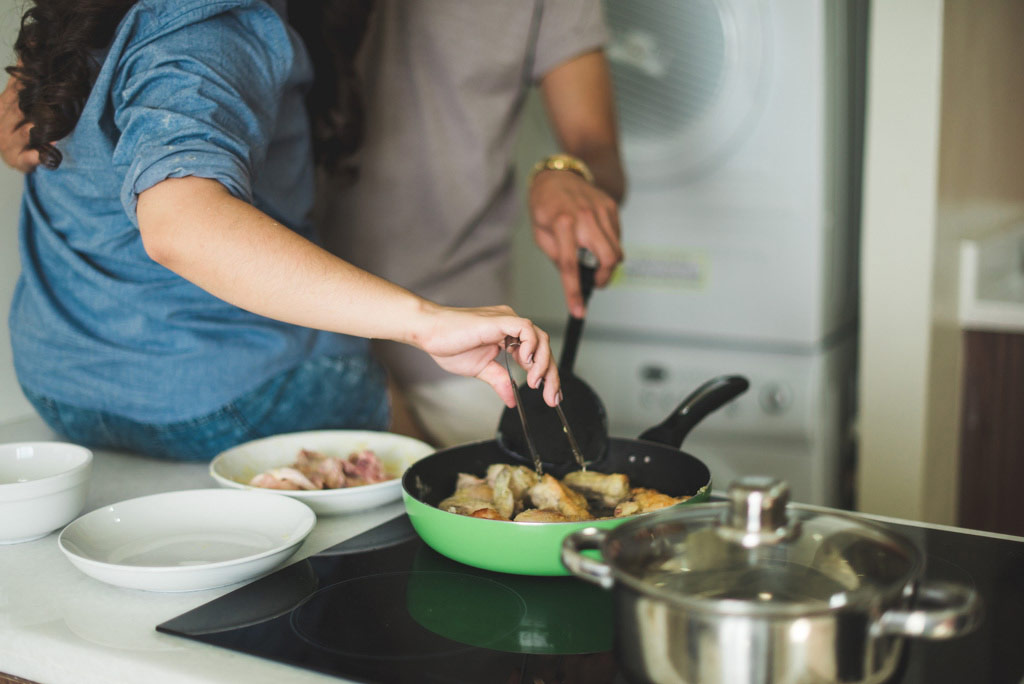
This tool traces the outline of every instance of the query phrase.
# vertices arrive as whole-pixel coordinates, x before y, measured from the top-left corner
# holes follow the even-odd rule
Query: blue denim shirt
[[[199,176],[218,180],[233,193],[310,239],[313,184],[310,139],[303,98],[313,73],[300,39],[283,23],[283,1],[272,5],[256,0],[141,0],[124,17],[107,52],[100,54],[98,75],[74,132],[58,144],[65,158],[57,170],[39,169],[26,177],[19,225],[21,268],[9,319],[18,380],[29,390],[73,405],[113,412],[138,421],[169,422],[202,416],[311,356],[367,352],[367,341],[293,326],[244,311],[215,297],[151,260],[144,251],[135,216],[137,194],[169,177]]]

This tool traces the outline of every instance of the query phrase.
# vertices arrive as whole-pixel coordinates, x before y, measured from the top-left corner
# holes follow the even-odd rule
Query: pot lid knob
[[[799,524],[797,520],[789,521],[786,509],[789,499],[789,489],[786,482],[766,476],[743,476],[731,484],[728,491],[729,505],[724,527],[718,528],[726,537],[747,547],[775,543],[792,538],[798,531]]]

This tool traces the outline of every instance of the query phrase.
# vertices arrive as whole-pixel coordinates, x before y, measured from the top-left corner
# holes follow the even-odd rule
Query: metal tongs
[[[513,378],[509,361],[510,352],[518,347],[521,343],[519,339],[508,335],[504,342],[504,357],[505,365],[513,391],[516,402],[516,406],[523,430],[525,440],[538,475],[542,475],[542,461],[532,441],[525,411],[520,396],[517,384]],[[555,408],[575,459],[580,468],[585,470],[585,461],[577,442],[560,405],[556,403]]]

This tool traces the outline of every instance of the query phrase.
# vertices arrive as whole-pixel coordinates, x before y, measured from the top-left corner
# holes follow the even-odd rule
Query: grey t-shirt
[[[608,40],[600,0],[379,0],[360,60],[367,117],[366,138],[359,156],[360,176],[356,186],[341,189],[322,178],[319,187],[318,225],[326,247],[346,260],[435,301],[450,305],[486,305],[507,303],[510,238],[518,211],[514,172],[514,141],[526,94],[548,71],[569,59],[602,46]],[[382,356],[402,383],[437,379],[446,375],[424,354],[406,345],[382,344]]]

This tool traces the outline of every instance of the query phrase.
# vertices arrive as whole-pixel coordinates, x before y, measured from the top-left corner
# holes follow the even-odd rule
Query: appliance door
[[[757,0],[638,0],[627,2],[605,1],[605,12],[612,37],[606,49],[616,92],[619,124],[630,181],[636,185],[676,183],[681,179],[703,175],[728,156],[749,132],[766,96],[770,63],[771,32],[767,3]]]

